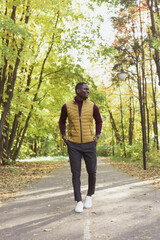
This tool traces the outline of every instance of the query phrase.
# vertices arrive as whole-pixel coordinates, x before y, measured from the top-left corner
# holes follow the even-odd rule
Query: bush
[[[125,144],[126,159],[129,159],[131,161],[136,161],[141,159],[142,157],[142,144],[138,142],[135,142],[133,145]],[[124,144],[122,143],[120,144],[118,144],[114,146],[114,156],[117,157],[123,158],[124,156]]]
[[[111,150],[112,152],[111,146],[105,143],[106,144],[100,145],[98,143],[97,148],[97,155],[100,156],[106,157],[111,155]]]

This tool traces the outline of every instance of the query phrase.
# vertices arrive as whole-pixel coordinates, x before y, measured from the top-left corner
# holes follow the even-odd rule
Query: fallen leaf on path
[[[52,231],[52,229],[45,229],[42,231],[48,232]]]

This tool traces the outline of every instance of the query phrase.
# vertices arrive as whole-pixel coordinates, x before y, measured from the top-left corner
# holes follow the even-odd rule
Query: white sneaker
[[[82,201],[78,201],[80,202],[77,202],[77,204],[75,208],[75,212],[79,213],[83,212],[83,205]]]
[[[91,208],[92,206],[92,197],[90,196],[86,196],[84,207],[87,208]]]

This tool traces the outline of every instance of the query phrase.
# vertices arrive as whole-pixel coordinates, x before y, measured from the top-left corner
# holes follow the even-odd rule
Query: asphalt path
[[[38,183],[34,184],[22,193],[19,193],[16,198],[0,204],[0,240],[92,240],[96,239],[107,240],[160,240],[160,190],[154,189],[150,182],[142,182],[135,179],[107,164],[98,160],[96,193],[93,197],[93,205],[92,209],[84,209],[83,213],[74,213],[75,203],[73,197],[73,193],[71,179],[71,174],[68,162],[62,167],[55,170],[51,175],[43,177]],[[84,163],[82,165],[82,194],[84,200],[87,190],[87,176]]]

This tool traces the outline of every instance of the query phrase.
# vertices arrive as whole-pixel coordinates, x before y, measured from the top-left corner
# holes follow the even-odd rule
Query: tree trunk
[[[147,148],[146,137],[146,125],[145,114],[145,110],[144,87],[144,83],[142,83],[140,74],[139,73],[139,63],[140,59],[139,52],[138,52],[136,47],[134,47],[133,50],[135,54],[135,62],[137,78],[137,80],[138,96],[140,108],[141,120],[142,136],[143,150],[143,167],[145,171],[146,169],[146,152]],[[135,35],[134,22],[132,22],[132,26],[133,36],[135,43],[137,42],[136,36]],[[140,9],[140,5],[139,8],[139,14],[141,17]],[[143,90],[142,92],[142,88],[143,86]],[[143,64],[145,63],[140,63]]]
[[[45,65],[46,62],[52,49],[55,37],[55,33],[53,33],[50,46],[49,47],[45,57],[43,61],[40,74],[39,81],[38,85],[37,90],[34,96],[33,101],[34,103],[37,99],[38,93],[42,83],[42,78]],[[12,156],[13,161],[15,161],[18,156],[22,143],[24,139],[25,135],[26,132],[28,127],[29,121],[31,117],[33,109],[33,105],[32,103],[30,111],[26,120],[25,125],[23,130],[22,135],[19,141],[18,147],[15,150]],[[55,25],[55,29],[56,28],[58,23],[59,17],[59,10],[57,13],[57,17]]]
[[[120,92],[120,106],[121,120],[122,135],[123,146],[124,156],[125,158],[126,156],[125,141],[124,129],[123,116],[123,107],[122,103],[121,90]]]
[[[7,60],[8,59],[4,58],[4,65],[2,70],[1,68],[1,72],[0,85],[0,108],[3,102],[3,98],[4,86],[6,79],[7,64]]]
[[[158,131],[158,127],[157,112],[157,108],[156,93],[156,81],[154,85],[154,82],[153,75],[152,60],[151,50],[151,46],[149,47],[150,55],[150,69],[151,75],[152,91],[153,102],[154,110],[154,120],[153,124],[154,138],[155,143],[156,141],[156,146],[157,150],[159,150],[159,146]],[[150,39],[150,34],[149,37]]]
[[[148,136],[147,140],[148,146],[148,152],[149,150],[150,136],[150,124],[149,111],[147,99],[147,82],[145,77],[145,105],[146,109],[147,121],[147,138]]]
[[[159,10],[158,1],[157,0],[153,0],[155,1],[155,6],[156,12],[158,16],[159,17],[160,17]]]
[[[21,112],[17,113],[19,114],[15,114],[14,122],[13,123],[11,132],[8,146],[8,153],[10,157],[10,155],[11,150],[13,143],[13,142],[15,138],[16,132],[18,125],[18,120],[21,114]]]
[[[133,136],[134,124],[134,116],[133,109],[134,107],[132,103],[133,102],[133,98],[131,95],[130,99],[129,108],[129,145],[132,145],[133,140]]]
[[[117,144],[121,142],[121,138],[115,123],[111,110],[108,109],[110,116],[110,120],[112,127],[112,128],[114,131],[116,139],[116,142]]]
[[[9,159],[8,154],[8,146],[9,130],[9,113],[8,113],[6,118],[5,121],[5,126],[3,130],[3,142],[2,157],[2,164],[5,165],[9,164],[8,159]]]
[[[0,156],[5,159],[3,155],[4,150],[6,155],[9,159],[10,147],[13,142],[13,138],[9,143],[7,139],[6,139],[1,135],[7,130],[5,129],[7,125],[8,127],[8,133],[9,131],[9,122],[6,126],[6,120],[9,113],[10,108],[13,96],[15,84],[16,82],[18,70],[20,63],[21,56],[20,56],[23,50],[25,40],[24,38],[21,44],[19,50],[18,48],[17,58],[14,64],[14,70],[11,65],[7,67],[7,61],[4,56],[4,63],[2,77],[0,83],[1,90],[0,91],[0,97],[1,95],[0,101],[0,105],[4,104],[3,105],[3,111],[1,115],[0,126]],[[16,20],[16,1],[14,0],[11,14],[10,18],[14,21],[15,24]],[[25,23],[27,24],[29,19],[29,12],[30,0],[28,0],[27,6],[26,13]],[[8,80],[7,85],[7,91],[6,89],[7,98],[3,99],[4,86],[7,80]],[[6,46],[9,46],[9,38],[6,38]],[[13,39],[10,41],[15,41],[14,37],[14,33],[10,39]],[[1,143],[5,140],[5,144]],[[8,77],[7,74],[7,69],[8,71]],[[7,15],[7,11],[6,9],[6,13]]]
[[[143,144],[143,165],[145,171],[146,169],[146,156],[147,146],[146,129],[146,116],[145,112],[146,104],[146,100],[145,83],[145,64],[144,49],[143,42],[144,44],[143,37],[142,21],[141,16],[141,5],[140,3],[139,9],[140,27],[141,36],[142,60],[141,65],[142,77],[142,81],[140,76],[140,78],[138,78],[139,92],[139,98],[140,104],[141,116],[142,126]]]
[[[1,117],[0,126],[0,138],[1,138],[4,125],[5,121],[5,119],[9,110],[11,103],[11,101],[13,97],[14,88],[17,75],[18,67],[19,67],[20,59],[21,58],[17,57],[14,70],[13,75],[12,81],[10,86],[9,87],[9,92],[8,96],[7,103],[5,103],[4,111],[3,112]],[[20,52],[21,52],[23,47],[22,47]]]
[[[154,9],[154,4],[153,0],[147,0],[147,4],[150,12],[151,24],[151,26],[152,36],[158,38],[158,33],[157,35],[155,20],[154,16],[154,12],[153,7]],[[159,86],[160,84],[160,57],[158,49],[154,48],[155,52],[154,60],[156,65],[157,74],[159,79]],[[157,13],[158,14],[159,14],[158,3],[156,6],[157,1],[155,1],[155,6]]]
[[[21,128],[20,124],[17,123],[17,128],[16,135],[14,140],[15,142],[14,146],[11,150],[10,155],[10,157],[13,161],[13,156],[15,152],[18,147],[20,139],[22,134],[23,128]]]
[[[26,131],[27,130],[29,121],[31,117],[31,112],[32,114],[33,106],[30,111],[26,120],[26,122],[23,130],[22,135],[18,144],[18,146],[15,150],[13,154],[12,159],[14,161],[16,161],[17,158],[22,144]]]

